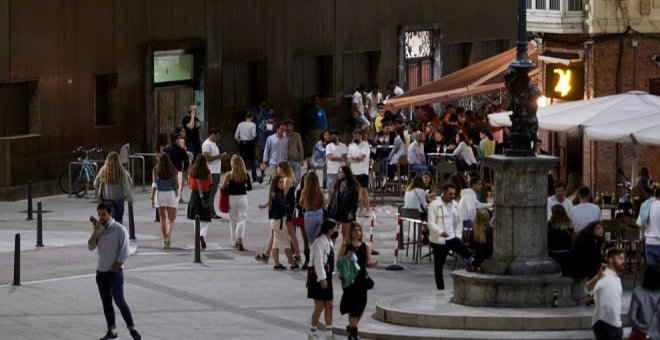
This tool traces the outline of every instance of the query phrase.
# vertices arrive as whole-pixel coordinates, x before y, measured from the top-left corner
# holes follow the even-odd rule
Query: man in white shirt
[[[472,224],[478,209],[492,207],[491,204],[480,202],[477,197],[477,193],[481,192],[483,185],[482,178],[474,176],[476,177],[471,177],[469,182],[470,188],[463,189],[461,192],[461,199],[458,206],[459,215],[463,223],[463,228],[472,228]]]
[[[365,105],[368,111],[370,120],[372,121],[375,120],[379,113],[377,105],[383,102],[383,95],[379,91],[379,86],[377,83],[373,83],[371,91],[365,96]]]
[[[257,182],[257,177],[255,157],[257,132],[256,125],[253,121],[254,115],[252,111],[248,111],[246,114],[246,120],[238,124],[234,137],[239,144],[239,152],[245,163],[245,164],[250,166],[252,173],[252,180]]]
[[[385,101],[386,104],[387,99],[398,96],[402,95],[404,92],[404,90],[398,86],[397,82],[393,80],[391,80],[388,84],[387,89],[389,92]]]
[[[438,290],[444,290],[443,270],[447,255],[449,250],[453,250],[457,254],[465,258],[469,258],[471,253],[467,246],[461,241],[462,231],[462,227],[454,199],[456,192],[456,186],[450,183],[448,183],[442,186],[442,195],[437,199],[430,203],[428,207],[428,217],[429,237],[434,255],[434,267],[436,286]]]
[[[221,159],[227,156],[226,152],[221,154],[216,143],[221,139],[221,130],[218,128],[213,128],[209,130],[209,135],[202,145],[202,154],[206,159],[210,171],[212,175],[212,186],[210,191],[212,202],[214,198],[221,180]],[[214,218],[220,218],[214,212]]]
[[[566,192],[566,185],[562,182],[557,182],[555,185],[555,195],[548,197],[547,202],[547,220],[550,221],[552,214],[551,209],[553,205],[560,204],[565,208],[567,214],[570,216],[571,209],[573,206],[572,202],[566,198],[565,194]]]
[[[426,172],[430,168],[427,167],[426,162],[424,148],[424,132],[420,131],[415,134],[415,141],[409,145],[407,152],[407,158],[409,165],[411,171],[417,172],[419,174]],[[432,172],[434,172],[434,169],[430,169]]]
[[[590,190],[586,187],[582,187],[578,189],[578,194],[580,203],[572,207],[569,215],[573,224],[575,234],[577,234],[589,224],[594,221],[601,221],[601,209],[596,205],[589,202],[590,197]]]
[[[365,216],[369,216],[368,211],[370,206],[368,189],[369,179],[369,162],[371,149],[369,143],[363,140],[362,130],[358,129],[353,131],[353,140],[348,147],[347,160],[350,165],[352,171],[360,186],[359,193],[359,208],[358,215],[365,217]]]
[[[362,125],[366,125],[371,126],[369,119],[365,115],[365,108],[363,99],[363,95],[366,87],[362,84],[360,84],[355,92],[352,97],[352,114],[354,119],[359,127]]]
[[[606,260],[607,264],[603,264],[600,270],[596,276],[587,282],[586,286],[586,290],[594,293],[595,307],[594,315],[592,319],[592,329],[597,340],[622,339],[623,333],[621,315],[621,307],[622,285],[618,273],[622,271],[625,267],[625,251],[617,248],[612,248],[607,251]]]
[[[655,199],[649,198],[642,206],[637,224],[641,226],[645,236],[646,242],[646,260],[648,266],[660,263],[660,187],[655,192]],[[648,208],[648,213],[644,212]],[[643,206],[648,204],[648,207]]]
[[[347,146],[339,141],[339,130],[333,130],[330,135],[330,143],[326,147],[326,157],[327,161],[326,166],[326,191],[331,191],[336,180],[339,168],[346,162],[347,156]]]

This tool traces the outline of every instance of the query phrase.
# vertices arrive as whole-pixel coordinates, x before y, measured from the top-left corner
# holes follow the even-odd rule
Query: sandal
[[[267,263],[269,259],[269,257],[262,253],[262,254],[255,256],[255,260],[259,261],[260,262]]]
[[[278,265],[273,267],[274,270],[286,270],[286,266],[285,268],[284,266],[280,264]]]
[[[297,264],[296,264],[292,266],[290,266],[290,270],[293,271],[299,270],[300,268],[301,267]]]

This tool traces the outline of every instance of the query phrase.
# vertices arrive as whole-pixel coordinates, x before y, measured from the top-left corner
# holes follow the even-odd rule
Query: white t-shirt
[[[360,114],[364,114],[364,107],[363,98],[362,94],[358,91],[356,91],[353,95],[352,99],[352,103],[357,104],[358,110],[358,111]],[[354,108],[353,111],[355,111]]]
[[[327,174],[337,174],[339,169],[345,163],[340,161],[331,161],[328,156],[332,155],[338,157],[342,155],[347,154],[347,148],[345,144],[341,143],[336,145],[333,143],[329,143],[326,147],[326,153],[327,165],[326,170]]]
[[[415,188],[412,190],[406,191],[404,195],[404,201],[403,208],[417,209],[421,212],[425,212],[426,207],[428,206],[428,202],[426,200],[426,194],[424,190],[420,188]]]
[[[359,144],[351,143],[348,147],[348,152],[347,157],[349,158],[350,164],[351,169],[354,175],[368,175],[369,171],[370,147],[368,143],[363,141]],[[361,161],[354,161],[350,158],[357,157],[361,157],[361,155],[367,156]]]
[[[601,211],[599,207],[594,204],[586,202],[588,203],[582,203],[575,205],[572,207],[569,215],[573,224],[573,227],[576,234],[578,233],[591,222],[601,220]]]
[[[605,276],[597,282],[594,288],[595,311],[592,320],[592,325],[600,320],[614,327],[622,327],[621,312],[621,304],[622,286],[621,281],[616,272],[609,268],[605,268]]]
[[[378,111],[377,106],[378,104],[383,102],[383,97],[381,93],[379,92],[375,95],[374,96],[373,92],[369,92],[366,96],[366,105],[369,110],[369,115],[371,119],[375,119],[378,115]]]
[[[208,152],[210,155],[212,157],[220,155],[220,153],[216,143],[206,139],[202,145],[202,153]],[[212,174],[221,174],[221,159],[217,159],[212,161],[208,162],[208,168]]]
[[[550,220],[552,215],[551,210],[552,206],[559,204],[561,204],[565,209],[568,216],[570,217],[571,211],[571,209],[573,206],[572,202],[567,198],[566,199],[565,197],[563,202],[559,203],[554,194],[553,196],[548,197],[547,202],[547,218],[548,222]]]
[[[649,223],[648,227],[645,232],[646,243],[652,245],[660,245],[660,200],[656,199],[651,205],[649,213]]]

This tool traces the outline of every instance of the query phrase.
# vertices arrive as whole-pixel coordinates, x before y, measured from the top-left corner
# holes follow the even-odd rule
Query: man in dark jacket
[[[181,193],[183,186],[182,181],[184,178],[184,174],[187,170],[189,166],[189,159],[187,151],[180,146],[179,143],[180,134],[176,133],[171,135],[171,144],[164,149],[164,151],[170,158],[174,166],[178,170],[179,192],[177,193],[181,200]]]

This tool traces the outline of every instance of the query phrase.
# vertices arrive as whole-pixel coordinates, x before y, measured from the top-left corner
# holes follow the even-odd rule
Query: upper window
[[[410,59],[427,58],[432,57],[432,54],[431,31],[412,31],[408,32],[405,32],[405,58]]]

